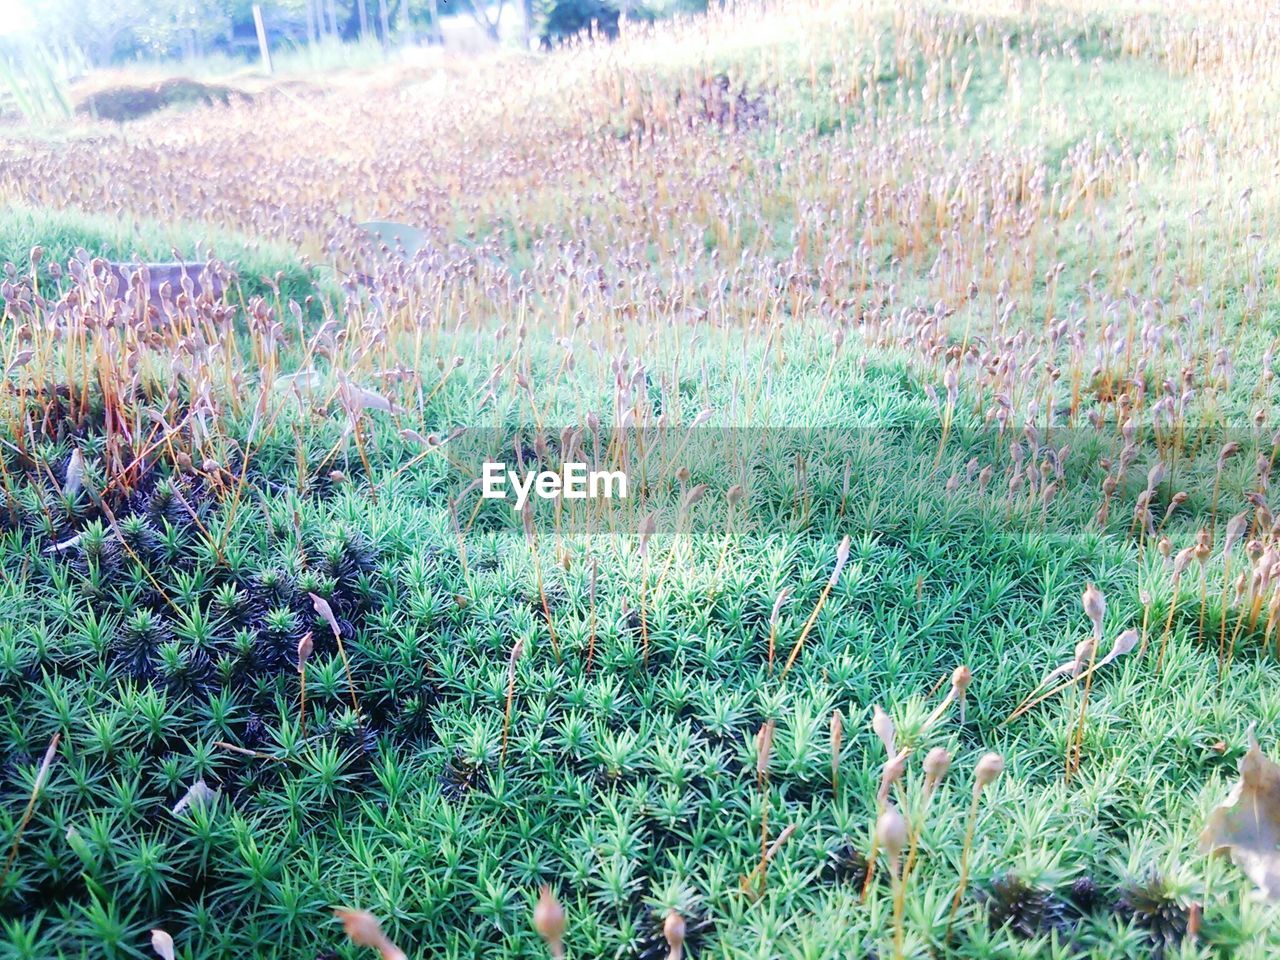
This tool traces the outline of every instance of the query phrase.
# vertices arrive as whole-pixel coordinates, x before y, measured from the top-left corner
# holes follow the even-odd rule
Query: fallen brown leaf
[[[1256,884],[1262,896],[1269,900],[1280,900],[1280,794],[1280,768],[1263,754],[1251,726],[1249,733],[1249,748],[1238,764],[1240,779],[1233,787],[1226,800],[1212,811],[1200,839],[1201,851],[1214,854],[1225,853]]]

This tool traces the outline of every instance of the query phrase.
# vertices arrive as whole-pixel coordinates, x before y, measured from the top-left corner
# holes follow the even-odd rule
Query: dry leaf
[[[1280,900],[1280,801],[1280,768],[1263,754],[1250,726],[1249,748],[1238,764],[1240,779],[1233,787],[1226,800],[1212,811],[1200,839],[1201,851],[1208,853],[1225,853],[1257,886],[1261,895],[1271,901]]]
[[[52,544],[45,549],[44,553],[59,553],[77,546],[83,538],[83,534],[77,534],[61,542]],[[104,538],[104,541],[111,539],[111,535]]]
[[[175,960],[175,951],[174,942],[170,934],[161,929],[151,929],[151,945],[154,952],[163,960]]]
[[[78,447],[72,451],[66,470],[63,491],[67,497],[74,498],[82,488],[85,471],[85,459],[83,453]]]
[[[190,808],[202,808],[212,803],[217,799],[219,792],[208,787],[202,778],[195,781],[182,797],[176,803],[172,809],[172,814],[177,815]]]

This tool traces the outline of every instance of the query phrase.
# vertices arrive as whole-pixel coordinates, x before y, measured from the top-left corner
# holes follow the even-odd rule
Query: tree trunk
[[[384,47],[388,46],[390,42],[390,22],[387,4],[387,0],[378,0],[378,6],[381,36],[381,42]]]
[[[494,20],[490,21],[487,14],[487,6],[484,0],[470,0],[471,9],[473,17],[492,41],[496,43],[500,42],[500,23],[506,0],[498,0],[498,7]]]
[[[368,31],[368,20],[366,0],[357,0],[357,5],[359,24],[359,37],[362,41],[366,38]]]
[[[260,53],[265,72],[270,76],[273,72],[273,68],[267,35],[260,5],[256,3],[251,6]]]
[[[437,0],[429,0],[429,6],[431,22],[430,31],[430,37],[432,42],[443,45],[444,41],[444,37],[440,22],[439,5]]]

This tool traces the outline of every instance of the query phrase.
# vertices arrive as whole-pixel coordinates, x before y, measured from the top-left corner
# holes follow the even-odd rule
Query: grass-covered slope
[[[14,205],[6,208],[0,220],[0,262],[11,263],[28,277],[33,269],[31,252],[40,250],[34,271],[37,287],[47,293],[59,290],[58,276],[78,251],[114,262],[130,263],[183,262],[202,265],[212,257],[229,265],[239,277],[237,292],[244,298],[272,293],[273,283],[284,297],[301,301],[314,292],[315,272],[302,267],[294,250],[278,242],[256,240],[224,230],[210,230],[207,226],[149,221],[133,221],[101,214]]]
[[[1239,11],[1207,27],[1153,13],[785,4],[462,72],[445,98],[437,75],[380,75],[377,97],[325,96],[208,109],[182,131],[148,118],[99,139],[30,145],[0,160],[0,191],[42,211],[8,216],[0,433],[0,957],[144,957],[157,927],[189,958],[373,956],[345,938],[333,907],[368,909],[409,957],[546,956],[531,919],[543,883],[566,908],[568,957],[667,957],[666,918],[684,918],[686,957],[1267,956],[1280,942],[1240,870],[1199,850],[1208,811],[1226,795],[1252,722],[1267,749],[1279,714],[1275,529],[1267,501],[1275,447],[1276,200],[1266,178],[1280,37]],[[476,449],[554,465],[573,441],[589,460],[633,459],[637,497],[575,517],[547,509],[530,518],[476,497]],[[76,249],[168,253],[170,222],[190,254],[204,224],[241,275],[227,302],[115,300]],[[414,223],[425,243],[409,261],[363,237],[351,221],[378,217]],[[77,212],[109,201],[152,228],[126,236]],[[1047,672],[1079,658],[1073,682],[1014,717]],[[999,753],[1004,771],[974,793],[980,757]],[[316,290],[291,257],[339,276]],[[905,817],[907,850],[894,851],[893,810]],[[27,243],[46,248],[33,283]]]

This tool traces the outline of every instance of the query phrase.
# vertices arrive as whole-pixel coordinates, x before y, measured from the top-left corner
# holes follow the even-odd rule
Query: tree
[[[384,47],[390,43],[390,29],[389,14],[387,4],[387,0],[378,0],[378,6],[381,41]]]
[[[148,5],[142,0],[29,0],[32,18],[42,39],[54,46],[74,45],[83,51],[90,64],[100,67],[109,64],[121,53],[129,51],[137,42],[135,31],[149,16]]]
[[[218,37],[228,35],[231,22],[228,5],[220,0],[178,0],[165,4],[150,5],[147,16],[135,25],[134,34],[144,51],[158,56],[179,55],[189,59],[203,56]]]
[[[506,0],[497,0],[497,9],[493,21],[489,19],[487,6],[484,0],[469,0],[469,7],[475,20],[495,43],[500,39],[499,27]]]

